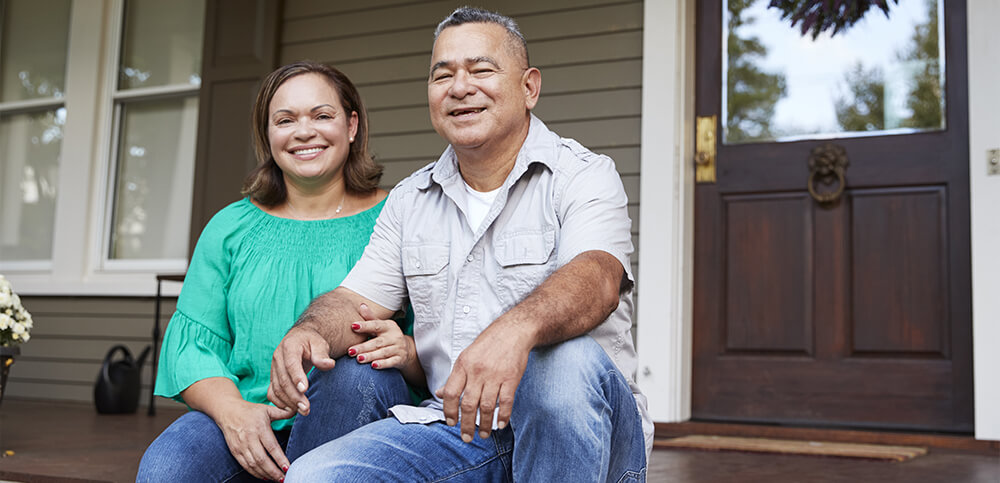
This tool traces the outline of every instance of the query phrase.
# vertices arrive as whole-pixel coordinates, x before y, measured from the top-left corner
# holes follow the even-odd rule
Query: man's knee
[[[530,411],[544,411],[547,407],[554,411],[566,411],[567,407],[579,406],[582,402],[599,396],[603,380],[616,369],[601,346],[590,337],[585,335],[548,347],[532,351],[524,376],[518,387],[515,403],[515,408],[521,405],[531,405]]]

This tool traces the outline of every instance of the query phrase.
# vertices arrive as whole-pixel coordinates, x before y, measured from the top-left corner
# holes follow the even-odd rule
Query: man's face
[[[528,69],[524,59],[510,46],[508,34],[502,26],[488,23],[470,23],[445,29],[439,35],[434,45],[428,89],[431,122],[438,133],[460,151],[488,146],[502,146],[508,143],[521,143],[530,121],[528,112],[537,102],[537,86],[533,89],[531,83],[526,81],[529,72],[538,70]]]

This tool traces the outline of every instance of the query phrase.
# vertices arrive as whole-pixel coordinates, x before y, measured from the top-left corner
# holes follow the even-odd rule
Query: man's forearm
[[[528,336],[532,348],[561,342],[586,333],[599,325],[617,308],[624,270],[621,264],[614,256],[602,251],[588,251],[579,255],[551,275],[520,303],[497,319],[487,330],[515,330]]]
[[[351,323],[362,319],[358,309],[363,300],[353,292],[342,288],[338,288],[314,299],[296,322],[294,326],[313,330],[320,334],[329,344],[332,358],[336,359],[346,354],[349,347],[364,341],[365,337],[352,331],[350,327]]]

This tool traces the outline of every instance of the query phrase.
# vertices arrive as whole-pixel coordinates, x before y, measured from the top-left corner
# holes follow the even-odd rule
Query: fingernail
[[[468,434],[463,433],[462,435],[462,439],[465,443],[469,443],[472,442],[473,438],[473,436]]]
[[[353,356],[356,355],[357,351],[353,348],[352,348],[348,350],[348,352],[349,356]]]
[[[502,429],[501,430],[505,428],[507,423],[504,421],[500,421],[497,423],[498,429]]]
[[[450,418],[447,418],[446,420],[446,424],[449,426],[454,426],[455,424],[455,423],[454,419]]]
[[[369,307],[364,303],[363,303],[359,305],[361,306],[359,307],[367,309]]]
[[[374,362],[371,364],[373,368],[377,369],[379,368],[379,364],[378,362]]]
[[[306,391],[306,387],[304,383],[300,381],[299,383],[298,381],[297,387],[300,392],[304,392]]]
[[[298,407],[300,411],[304,411],[308,408],[307,407],[304,403],[300,402],[298,404],[297,402],[297,407]]]
[[[364,362],[365,360],[365,356],[363,355],[359,355],[358,357],[357,355],[357,360],[361,362]]]
[[[485,432],[486,431],[481,431],[479,434],[480,438],[485,440],[486,439],[489,437],[489,433]]]
[[[279,483],[283,483],[285,479],[286,478],[282,477],[279,479]]]
[[[283,467],[282,465],[282,471],[287,473],[289,467],[288,465],[284,465]]]
[[[353,323],[351,326],[353,330],[357,330],[361,328],[361,325],[358,323]]]

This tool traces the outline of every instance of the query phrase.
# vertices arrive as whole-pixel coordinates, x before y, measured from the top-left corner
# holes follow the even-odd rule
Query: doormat
[[[923,447],[827,442],[804,441],[758,438],[701,435],[691,435],[671,439],[654,441],[654,448],[673,448],[715,451],[733,451],[767,453],[842,457],[897,461],[904,461],[927,453],[927,449]]]

